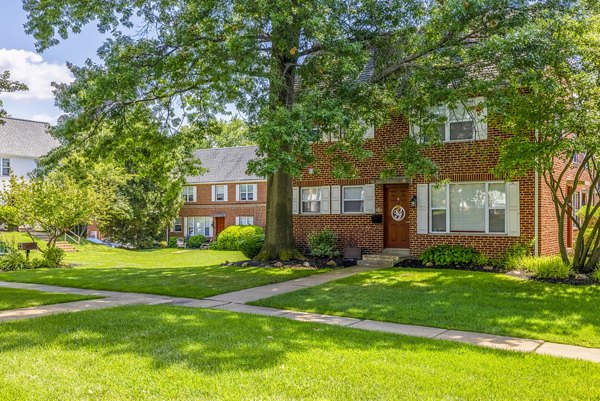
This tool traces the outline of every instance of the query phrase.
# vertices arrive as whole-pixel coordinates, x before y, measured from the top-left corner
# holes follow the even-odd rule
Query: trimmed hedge
[[[240,243],[251,238],[263,236],[264,238],[264,231],[262,227],[250,225],[246,226],[238,226],[231,226],[222,231],[217,237],[216,244],[217,249],[224,250],[240,250]]]
[[[187,242],[187,247],[190,248],[200,248],[206,241],[206,237],[203,235],[197,234],[199,235],[195,235],[188,237]]]

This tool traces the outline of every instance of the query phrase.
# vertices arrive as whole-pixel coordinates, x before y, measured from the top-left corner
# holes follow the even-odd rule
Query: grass
[[[415,400],[432,399],[533,399],[600,399],[600,364],[480,348],[462,344],[415,338],[228,312],[167,306],[139,306],[50,316],[0,325],[0,397],[3,401],[63,399],[104,400],[159,400],[320,399],[342,400],[391,399]]]
[[[563,279],[568,278],[571,272],[571,266],[565,263],[560,256],[547,256],[539,257],[527,256],[519,259],[518,263],[519,267],[535,274],[536,277],[543,278]]]
[[[96,298],[98,297],[69,294],[52,293],[30,290],[4,288],[0,288],[0,311],[20,308],[24,308],[45,305],[69,302]]]
[[[252,287],[285,281],[321,272],[325,270],[227,267],[221,265],[227,261],[237,261],[246,259],[240,252],[226,251],[171,249],[140,250],[134,251],[90,244],[79,247],[79,252],[67,253],[66,261],[76,266],[72,268],[26,270],[0,273],[0,281],[9,281],[46,284],[91,289],[146,293],[196,298],[201,298]]]
[[[363,273],[352,277],[254,302],[257,305],[401,323],[539,339],[554,342],[594,347],[600,347],[600,286],[572,286],[522,280],[499,274],[451,270],[409,269],[394,268]]]

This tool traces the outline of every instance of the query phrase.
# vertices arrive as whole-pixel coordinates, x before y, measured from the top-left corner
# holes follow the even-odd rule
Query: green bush
[[[218,249],[223,250],[240,250],[240,243],[245,240],[252,237],[264,235],[264,231],[261,227],[248,225],[249,226],[241,226],[231,226],[222,231],[218,236],[216,241]]]
[[[167,248],[167,244],[168,245],[166,241],[160,241],[159,243],[159,247],[162,248]]]
[[[421,263],[426,264],[430,263],[436,266],[481,266],[487,264],[488,259],[475,249],[471,247],[467,247],[460,245],[455,245],[441,244],[443,245],[433,246],[427,249],[420,257]]]
[[[0,241],[0,254],[2,254],[7,253],[9,249],[9,245],[6,243],[2,241]]]
[[[500,264],[502,268],[508,270],[512,270],[519,269],[521,259],[531,255],[532,243],[521,242],[517,242],[510,247],[503,253]]]
[[[560,256],[549,256],[541,257],[527,256],[520,259],[519,263],[519,267],[527,271],[534,273],[535,277],[539,278],[558,279],[564,279],[569,277],[571,273],[571,267],[569,264],[565,264]]]
[[[310,233],[308,236],[308,241],[311,253],[311,255],[318,257],[326,257],[331,258],[336,257],[340,255],[340,253],[337,249],[336,244],[337,238],[337,234],[331,230],[327,228],[321,230],[323,231]]]
[[[177,246],[177,241],[179,237],[169,237],[169,239],[167,245],[170,248],[176,248]]]
[[[47,249],[44,253],[44,257],[49,267],[53,268],[61,266],[65,257],[65,253],[63,249],[52,247]]]
[[[189,236],[186,243],[188,248],[200,248],[206,241],[206,237],[203,235],[198,234],[198,235]]]
[[[23,252],[20,252],[17,248],[13,247],[8,247],[6,255],[0,257],[0,270],[9,271],[27,269],[31,267],[30,262],[26,258]]]
[[[239,242],[239,250],[243,253],[246,258],[252,259],[258,255],[261,250],[264,243],[264,235],[255,235],[253,236],[249,236]]]

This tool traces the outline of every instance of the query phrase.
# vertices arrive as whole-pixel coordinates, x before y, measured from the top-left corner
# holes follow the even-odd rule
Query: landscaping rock
[[[424,265],[427,267],[432,267],[435,265],[431,262],[429,262]]]
[[[337,265],[337,263],[333,260],[331,260],[327,262],[326,265],[330,267],[336,267]]]
[[[303,267],[311,267],[310,263],[308,262],[304,262],[303,265]]]
[[[285,265],[280,261],[277,262],[272,266],[277,267],[282,267]]]
[[[249,266],[249,263],[247,262],[243,262],[245,263],[242,263],[241,267],[245,267]]]

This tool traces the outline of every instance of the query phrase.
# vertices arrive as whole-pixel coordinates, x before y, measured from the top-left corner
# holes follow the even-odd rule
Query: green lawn
[[[568,286],[516,279],[505,275],[452,270],[406,269],[393,268],[365,273],[319,286],[258,301],[253,304],[273,307],[401,323],[506,335],[594,347],[600,347],[600,286]]]
[[[67,294],[42,292],[40,291],[5,288],[0,288],[0,310],[6,310],[52,304],[76,301],[96,298],[98,297]]]
[[[76,266],[71,268],[27,270],[0,273],[0,281],[10,281],[35,283],[92,289],[135,292],[198,298],[279,282],[322,272],[325,270],[227,267],[220,265],[227,261],[236,261],[245,259],[241,252],[203,250],[163,249],[134,251],[95,245],[79,246],[80,252],[67,253],[67,262]]]
[[[250,315],[168,306],[142,306],[75,313],[0,324],[0,399],[6,401],[64,399],[106,400],[330,399],[334,400],[387,399],[417,400],[430,399],[521,399],[600,399],[600,364],[479,348],[462,344],[392,335]]]

